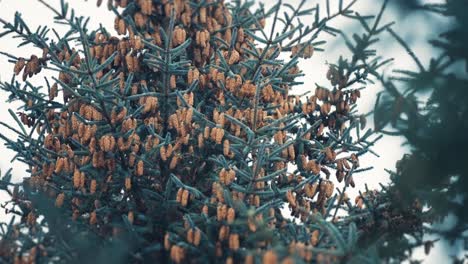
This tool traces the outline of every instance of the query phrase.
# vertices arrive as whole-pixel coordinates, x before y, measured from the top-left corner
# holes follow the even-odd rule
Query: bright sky
[[[358,189],[363,189],[365,182],[371,189],[379,187],[379,183],[388,183],[388,175],[383,169],[394,169],[396,160],[400,159],[405,150],[402,146],[403,140],[397,137],[384,137],[372,150],[381,155],[380,159],[370,154],[361,159],[361,167],[374,166],[374,170],[360,174],[355,179],[357,187],[354,193],[349,193],[351,197],[355,197]],[[325,76],[328,68],[326,62],[335,62],[340,54],[348,55],[340,39],[336,44],[325,46],[327,52],[321,53],[315,53],[312,59],[301,62],[300,66],[306,74],[303,86],[296,88],[295,93],[301,94],[306,91],[313,91],[315,83],[327,86],[330,85]],[[64,32],[63,26],[52,24],[52,13],[37,1],[31,0],[0,0],[0,18],[9,21],[13,21],[15,11],[19,11],[24,19],[32,29],[45,24],[52,26],[59,32]],[[403,38],[411,37],[415,41],[411,43],[416,53],[422,58],[423,63],[427,61],[431,50],[422,40],[433,37],[435,32],[430,30],[421,30],[430,28],[430,24],[421,25],[421,17],[404,18],[389,9],[384,17],[384,21],[397,20],[396,32],[403,32]],[[91,16],[90,26],[95,29],[100,23],[113,33],[114,15],[106,9],[104,4],[99,10],[95,4],[95,0],[75,0],[70,2],[78,15]],[[414,66],[408,55],[397,45],[380,46],[379,50],[385,52],[385,57],[392,57],[396,60],[389,70],[388,75],[392,68],[406,68]],[[0,169],[4,172],[13,166],[14,180],[20,181],[22,177],[27,176],[24,165],[18,162],[10,163],[14,153],[4,147],[1,142],[0,149],[3,157],[0,161]],[[18,56],[28,57],[34,53],[40,53],[37,49],[29,46],[17,49],[20,40],[9,37],[5,37],[0,40],[1,51],[12,53]],[[372,110],[377,93],[381,89],[377,86],[370,86],[363,91],[361,101],[358,101],[360,113],[365,113]],[[361,15],[376,14],[380,7],[382,0],[359,0],[355,8]],[[16,110],[17,105],[3,103],[9,95],[0,90],[0,105],[1,121],[15,125],[13,120],[6,111],[10,108]],[[0,81],[9,81],[13,74],[13,64],[8,63],[6,56],[0,56]],[[425,259],[425,263],[443,263],[447,261],[446,255],[447,249],[441,243],[438,250],[433,250],[430,256]],[[339,19],[333,24],[348,33],[353,33],[349,19]],[[43,76],[37,76],[31,79],[34,84],[45,85]],[[1,126],[0,132],[9,137],[14,138],[13,134]],[[52,6],[59,7],[59,0],[47,0]],[[7,198],[4,193],[0,193],[0,203],[4,202]],[[0,221],[6,221],[7,217],[0,211]],[[310,0],[306,5],[313,7],[318,2]],[[286,1],[295,7],[299,0]],[[266,5],[269,6],[276,2],[269,0],[265,0]],[[368,127],[372,127],[373,120],[368,119]],[[331,40],[326,34],[321,39]],[[419,251],[418,256],[424,257]],[[334,4],[338,1],[330,1]],[[334,8],[332,4],[332,10],[338,10]],[[309,21],[304,20],[306,25]],[[345,0],[345,4],[349,2]]]

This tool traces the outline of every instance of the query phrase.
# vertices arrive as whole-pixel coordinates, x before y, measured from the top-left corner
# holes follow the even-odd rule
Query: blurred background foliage
[[[393,185],[405,203],[417,199],[425,208],[424,219],[433,224],[424,227],[425,234],[432,234],[452,242],[459,240],[466,241],[466,231],[468,227],[468,210],[465,209],[468,189],[468,168],[465,164],[468,160],[468,139],[467,135],[468,123],[468,66],[467,62],[468,56],[468,19],[466,12],[467,0],[449,0],[444,4],[429,4],[421,5],[415,1],[398,1],[402,11],[409,16],[421,11],[435,18],[443,17],[452,21],[450,27],[436,28],[439,37],[428,40],[435,50],[428,64],[424,64],[420,56],[413,51],[413,46],[392,30],[387,30],[407,52],[417,66],[417,70],[398,69],[385,76],[378,76],[385,89],[376,100],[374,121],[377,131],[391,135],[404,137],[411,151],[398,162],[396,170],[391,172]],[[449,217],[456,219],[451,223],[440,224]],[[428,242],[425,246],[429,250],[433,244]]]

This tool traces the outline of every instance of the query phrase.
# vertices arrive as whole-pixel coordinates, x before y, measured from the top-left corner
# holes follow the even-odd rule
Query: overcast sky
[[[370,154],[361,159],[362,167],[374,166],[374,170],[360,174],[355,179],[358,188],[349,196],[354,197],[357,193],[357,189],[362,188],[366,182],[371,189],[379,187],[379,183],[388,183],[388,175],[383,169],[394,169],[395,163],[402,155],[407,150],[402,146],[403,140],[397,137],[385,137],[372,149],[380,155],[380,159]],[[427,30],[434,26],[422,17],[404,17],[389,9],[384,17],[385,21],[397,20],[397,24],[395,28],[397,32],[403,32],[403,37],[410,38],[415,51],[422,59],[423,63],[427,61],[432,51],[424,41],[429,37],[435,37],[436,30]],[[313,92],[316,83],[329,87],[329,82],[325,79],[327,68],[326,62],[335,62],[340,54],[349,54],[340,40],[333,44],[326,45],[327,50],[323,53],[315,53],[312,59],[301,62],[300,66],[307,76],[303,80],[305,84],[297,88],[294,92],[299,94],[308,91]],[[9,21],[13,21],[15,11],[19,11],[30,27],[34,29],[39,25],[47,24],[60,32],[64,32],[64,27],[52,24],[52,13],[35,0],[0,0],[0,18]],[[103,6],[99,10],[95,4],[96,0],[74,0],[70,2],[78,15],[91,16],[90,28],[97,28],[100,23],[113,33],[114,15]],[[411,68],[415,66],[409,57],[398,45],[393,44],[378,47],[380,52],[384,52],[384,57],[392,57],[396,60],[387,71],[396,68]],[[25,167],[18,162],[9,163],[14,154],[0,143],[0,152],[3,156],[0,160],[0,168],[3,172],[12,167],[15,181],[19,181],[26,176]],[[30,46],[17,49],[20,40],[10,37],[0,39],[1,51],[12,53],[18,56],[28,57],[33,54],[41,54],[38,50]],[[360,113],[366,113],[371,111],[374,104],[377,92],[382,89],[378,86],[368,86],[362,93],[361,101],[358,101]],[[359,0],[355,8],[361,15],[374,14],[380,9],[381,0]],[[17,105],[3,103],[9,95],[0,90],[0,120],[10,124],[14,124],[13,120],[6,111],[10,108],[16,110]],[[13,65],[8,62],[6,57],[0,55],[0,81],[9,81],[13,74]],[[427,257],[425,263],[445,263],[446,259],[446,247],[442,245]],[[339,19],[332,24],[350,33],[354,30],[349,19]],[[31,79],[34,84],[41,85],[45,84],[42,74]],[[13,134],[1,126],[0,133],[13,138]],[[59,7],[59,0],[48,0],[52,6]],[[316,0],[307,2],[308,7],[315,6]],[[0,194],[0,202],[4,202],[7,198],[4,194]],[[291,0],[287,2],[295,6],[300,0]],[[0,211],[0,221],[7,219],[4,214]],[[321,38],[333,42],[331,37],[325,35]],[[372,127],[373,120],[369,118],[367,126]],[[263,1],[270,6],[275,1]],[[312,23],[304,20],[304,24]],[[338,2],[333,0],[332,3]]]

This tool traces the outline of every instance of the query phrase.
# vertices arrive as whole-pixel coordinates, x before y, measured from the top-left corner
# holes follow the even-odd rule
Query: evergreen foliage
[[[424,232],[417,236],[417,240],[422,241],[422,234],[433,234],[446,239],[452,243],[460,239],[467,241],[466,232],[468,225],[468,214],[465,206],[468,190],[468,172],[465,163],[468,158],[468,141],[466,135],[468,110],[467,106],[468,98],[467,86],[468,82],[468,53],[465,47],[468,42],[468,19],[463,10],[468,2],[463,0],[452,0],[442,4],[429,4],[419,7],[422,11],[453,19],[454,23],[449,29],[443,29],[437,39],[430,40],[430,44],[439,51],[430,61],[429,65],[423,65],[411,48],[397,33],[390,29],[388,31],[410,54],[418,68],[414,71],[403,69],[398,70],[389,78],[383,76],[379,78],[385,89],[376,103],[375,119],[377,128],[384,133],[403,136],[411,147],[411,153],[403,157],[398,163],[396,172],[390,172],[396,188],[405,202],[416,199],[428,208],[422,217],[426,223],[438,224],[451,214],[457,218],[452,226],[433,226],[424,228]],[[428,251],[434,244],[429,241],[424,244]]]
[[[151,263],[318,263],[400,261],[410,258],[412,248],[423,245],[424,222],[431,222],[452,211],[456,212],[461,224],[450,235],[465,229],[464,207],[445,192],[464,195],[463,153],[455,158],[447,152],[466,141],[461,133],[466,125],[463,89],[467,80],[447,73],[458,59],[466,59],[464,27],[465,20],[453,0],[446,5],[424,6],[429,10],[458,18],[460,24],[446,35],[446,41],[439,40],[432,42],[446,51],[419,73],[399,70],[409,78],[386,78],[380,70],[392,60],[378,57],[373,46],[382,34],[390,33],[409,50],[389,25],[380,23],[388,0],[376,16],[363,16],[352,9],[356,1],[339,1],[337,10],[331,10],[330,4],[308,8],[305,0],[296,7],[279,1],[269,9],[252,1],[188,0],[108,0],[107,7],[115,16],[115,31],[101,27],[93,30],[88,28],[88,19],[80,16],[63,0],[57,9],[43,0],[37,0],[54,14],[56,22],[70,28],[64,36],[45,25],[33,32],[18,12],[12,23],[0,19],[5,31],[0,36],[13,35],[22,39],[20,46],[32,45],[42,54],[24,58],[4,53],[14,64],[15,78],[0,85],[10,95],[9,100],[24,102],[17,113],[10,111],[17,124],[0,123],[19,135],[16,139],[0,136],[17,154],[15,158],[27,164],[29,176],[20,183],[12,183],[10,170],[1,177],[0,189],[10,193],[9,212],[21,219],[1,226],[0,259],[7,263]],[[414,153],[402,160],[392,178],[394,182],[378,191],[366,190],[352,201],[345,192],[355,186],[355,175],[372,168],[361,167],[360,162],[382,136],[366,128],[366,116],[357,112],[356,105],[364,86],[378,80],[387,88],[376,104],[376,126],[382,133],[388,121],[414,145]],[[327,74],[330,84],[316,85],[312,94],[294,95],[294,88],[304,74],[298,66],[299,60],[311,58],[325,42],[319,39],[323,33],[342,36],[353,56],[331,64]],[[347,17],[360,23],[365,33],[350,38],[328,23],[337,17]],[[419,111],[415,96],[428,88],[435,89],[427,108]],[[52,72],[43,85],[28,80],[42,70]],[[312,26],[301,23],[304,16],[315,17]],[[400,96],[396,81],[403,81],[407,88]],[[291,217],[284,215],[284,206],[290,209]],[[447,132],[456,134],[434,141]],[[454,94],[442,92],[449,85]],[[415,243],[407,239],[408,234],[417,238]],[[423,214],[423,204],[432,208]],[[458,175],[458,182],[449,178]]]

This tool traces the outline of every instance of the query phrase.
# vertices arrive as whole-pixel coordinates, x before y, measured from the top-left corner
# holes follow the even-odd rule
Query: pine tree
[[[379,70],[390,61],[381,59],[372,47],[378,40],[378,36],[390,30],[391,24],[380,25],[387,1],[376,16],[363,16],[351,10],[356,1],[340,2],[334,14],[327,0],[325,17],[321,15],[319,5],[307,9],[305,0],[297,7],[279,1],[270,10],[261,5],[255,10],[253,1],[109,0],[108,7],[115,15],[115,34],[106,28],[88,29],[88,19],[76,15],[65,1],[58,10],[43,0],[38,0],[54,13],[56,22],[70,27],[62,37],[45,25],[32,32],[19,13],[12,24],[3,20],[5,32],[0,35],[13,34],[23,39],[22,45],[34,45],[42,54],[23,59],[9,54],[16,75],[22,75],[22,81],[3,82],[0,87],[10,93],[10,100],[24,102],[18,114],[10,112],[17,122],[17,127],[1,123],[18,134],[16,141],[0,134],[8,147],[17,152],[16,159],[28,164],[30,176],[20,183],[12,183],[10,171],[3,176],[0,187],[11,195],[12,213],[22,219],[3,226],[0,256],[4,262],[30,263],[73,262],[124,263],[168,262],[183,263],[327,263],[361,261],[376,262],[380,259],[405,259],[407,247],[398,247],[390,256],[387,241],[400,241],[405,234],[422,230],[421,204],[417,202],[400,203],[401,194],[392,186],[376,191],[367,190],[352,202],[345,191],[355,185],[354,174],[371,169],[360,167],[360,159],[381,138],[369,129],[364,131],[366,118],[354,109],[362,91],[359,87],[381,77]],[[299,61],[313,56],[325,42],[318,40],[321,33],[338,34],[342,32],[326,24],[340,15],[360,22],[365,33],[344,39],[353,56],[330,65],[327,77],[331,83],[315,86],[312,95],[294,95],[292,91],[304,74],[298,66]],[[46,87],[27,81],[42,70],[54,71],[53,77],[45,79]],[[301,23],[302,16],[314,16],[314,24],[307,26]],[[284,214],[283,207],[291,209],[291,218]]]

